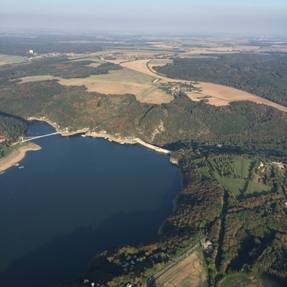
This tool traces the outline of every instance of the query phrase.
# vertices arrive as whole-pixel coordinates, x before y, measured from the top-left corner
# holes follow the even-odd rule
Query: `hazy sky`
[[[143,0],[24,0],[0,0],[0,30],[32,31],[39,30],[67,31],[72,32],[96,32],[100,31],[132,33],[137,32],[149,34],[158,33],[188,34],[201,33],[231,33],[271,35],[285,35],[287,24],[287,0]]]

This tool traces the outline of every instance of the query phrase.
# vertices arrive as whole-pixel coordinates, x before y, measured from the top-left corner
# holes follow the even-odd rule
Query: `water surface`
[[[93,257],[101,250],[115,247],[122,244],[136,244],[146,242],[155,237],[161,224],[171,211],[174,197],[181,187],[181,172],[169,163],[168,157],[147,150],[138,146],[120,145],[99,139],[85,138],[77,136],[67,138],[57,135],[34,141],[41,146],[43,150],[29,153],[21,163],[25,168],[13,167],[0,177],[0,271],[0,286],[10,287],[17,286],[38,287],[41,281],[41,287],[55,286],[55,282],[73,278],[86,268]],[[30,125],[29,135],[40,135],[54,131],[48,124],[36,122]]]

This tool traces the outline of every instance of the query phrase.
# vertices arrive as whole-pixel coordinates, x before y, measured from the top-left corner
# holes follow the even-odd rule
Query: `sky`
[[[86,32],[133,33],[156,34],[221,34],[264,35],[285,35],[287,24],[287,0],[143,0],[26,0],[0,0],[0,32],[13,30],[18,32],[37,31],[73,32],[78,33]]]

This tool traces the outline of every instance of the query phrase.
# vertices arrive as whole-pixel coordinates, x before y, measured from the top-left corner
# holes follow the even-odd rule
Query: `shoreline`
[[[2,158],[0,160],[0,173],[4,172],[15,165],[22,161],[25,157],[28,152],[32,151],[36,151],[41,150],[41,147],[39,145],[32,143],[27,143],[25,144],[20,146],[16,148],[11,150],[11,152],[10,152]]]
[[[88,137],[96,138],[100,138],[113,142],[120,144],[140,145],[150,150],[156,151],[156,152],[168,155],[172,154],[171,153],[171,151],[148,143],[144,141],[139,138],[129,137],[125,137],[125,138],[118,136],[118,137],[110,135],[105,131],[93,131],[88,128],[85,128],[74,131],[70,131],[66,128],[67,129],[62,129],[57,123],[52,121],[45,117],[30,117],[26,120],[31,121],[42,121],[47,123],[50,125],[58,132],[63,136],[69,136],[78,135],[82,134]]]

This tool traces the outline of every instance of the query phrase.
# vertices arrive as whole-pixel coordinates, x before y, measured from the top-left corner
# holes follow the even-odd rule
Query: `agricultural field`
[[[60,78],[50,75],[39,75],[37,76],[29,76],[18,79],[19,80],[18,83],[19,84],[31,83],[36,82],[48,81],[55,80],[59,80]]]
[[[245,274],[241,273],[236,273],[234,274],[228,275],[228,276],[224,278],[220,283],[219,281],[218,287],[263,287],[263,285],[255,277],[249,276]]]
[[[120,64],[121,66],[138,72],[143,73],[152,77],[154,77],[154,79],[158,79],[162,82],[166,83],[170,82],[184,83],[188,82],[184,80],[179,80],[171,78],[166,77],[155,72],[151,67],[156,67],[157,65],[150,64],[151,61],[155,61],[153,60],[149,58],[150,59],[146,59],[136,60],[124,62]]]
[[[133,71],[129,69],[122,69],[117,71],[113,71],[105,75],[91,76],[87,78],[79,79],[61,79],[59,83],[66,86],[80,86],[84,85],[89,92],[96,92],[109,95],[123,95],[128,94],[135,95],[138,101],[144,103],[149,103],[156,104],[167,103],[173,100],[172,96],[168,94],[163,90],[153,83],[154,79],[151,77],[142,73]]]
[[[224,106],[228,105],[233,102],[244,101],[248,101],[263,105],[269,106],[284,112],[287,112],[287,107],[273,102],[269,100],[241,90],[226,86],[210,83],[201,82],[195,85],[195,87],[200,90],[197,92],[192,91],[187,93],[191,100],[196,101],[204,101],[210,105],[219,106]]]
[[[173,97],[154,83],[154,79],[152,77],[142,73],[133,71],[129,69],[120,69],[101,75],[94,75],[84,78],[72,78],[66,79],[49,75],[30,76],[21,78],[19,84],[42,81],[57,80],[61,85],[69,87],[70,86],[84,86],[88,92],[95,92],[108,95],[125,95],[127,94],[134,95],[138,101],[144,103],[159,104],[171,102]],[[89,64],[90,67],[95,67],[93,64]],[[98,67],[97,63],[96,67]]]
[[[22,63],[27,61],[27,58],[26,57],[10,55],[0,54],[0,66],[5,65],[13,64],[17,64]]]
[[[197,250],[182,260],[178,262],[178,263],[168,270],[158,278],[156,280],[156,286],[159,287],[202,287],[207,286],[207,272],[204,263],[203,259]]]

